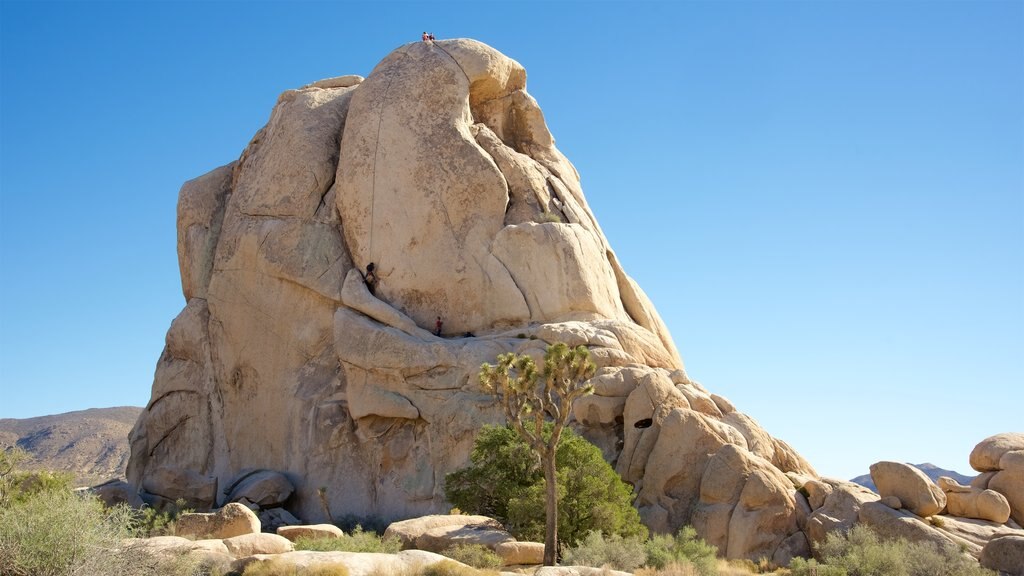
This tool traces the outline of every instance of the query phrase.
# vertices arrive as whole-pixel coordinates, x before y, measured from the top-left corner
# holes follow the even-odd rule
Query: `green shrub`
[[[975,576],[995,575],[994,573],[981,567],[976,560],[966,555],[955,545],[942,546],[929,542],[908,542],[902,539],[882,540],[870,528],[858,525],[853,527],[847,534],[835,533],[829,534],[819,549],[820,563],[795,558],[790,567],[794,576]]]
[[[648,567],[637,570],[633,576],[698,576],[699,574],[696,568],[691,563],[681,563],[673,562],[661,568]]]
[[[717,573],[716,560],[716,548],[700,539],[692,526],[683,526],[674,537],[661,534],[652,536],[646,543],[646,565],[656,568],[662,568],[672,563],[685,564],[692,564],[696,571],[703,576],[710,576]]]
[[[490,516],[502,522],[517,538],[543,542],[545,531],[545,505],[543,475],[537,458],[512,428],[485,426],[478,434],[471,457],[471,466],[447,475],[445,486],[446,499],[466,513]],[[557,487],[559,498],[558,534],[560,543],[570,545],[580,542],[591,530],[626,537],[646,537],[647,532],[632,504],[632,488],[622,481],[602,456],[600,450],[572,431],[566,428],[556,451]]]
[[[137,526],[137,515],[125,505],[107,508],[94,495],[77,494],[65,489],[38,492],[29,497],[15,499],[0,507],[0,562],[4,576],[64,576],[87,574],[92,576],[163,575],[188,575],[195,572],[198,563],[186,557],[158,557],[141,550],[122,549],[123,540],[133,535]]]
[[[498,572],[491,570],[481,570],[466,566],[450,560],[446,560],[424,567],[421,572],[422,576],[498,576]]]
[[[358,524],[352,531],[338,538],[328,537],[315,538],[311,537],[300,537],[295,541],[295,550],[326,551],[363,552],[396,553],[401,550],[401,541],[396,538],[389,538],[385,539],[372,532],[365,532]]]
[[[607,566],[617,570],[632,571],[646,562],[645,542],[636,536],[624,538],[618,535],[604,536],[599,532],[593,530],[579,544],[566,550],[562,560],[562,565],[577,565],[594,567],[598,568]]]
[[[168,504],[161,511],[147,505],[136,511],[136,521],[135,532],[138,537],[148,538],[157,536],[176,535],[176,521],[180,515],[193,512],[184,499],[178,499],[172,504]]]
[[[493,551],[485,546],[477,544],[459,544],[444,550],[441,554],[452,559],[476,568],[485,569],[501,568],[504,563],[501,557]]]

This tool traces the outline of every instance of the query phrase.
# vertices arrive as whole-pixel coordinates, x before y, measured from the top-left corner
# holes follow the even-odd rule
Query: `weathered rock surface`
[[[159,507],[182,500],[187,507],[195,509],[209,509],[216,502],[217,478],[203,475],[189,469],[166,466],[162,466],[157,468],[142,481],[142,498]]]
[[[231,570],[240,573],[252,563],[269,564],[277,572],[285,574],[316,567],[340,565],[345,567],[349,576],[368,576],[376,574],[399,574],[418,573],[423,567],[445,561],[454,562],[443,556],[429,552],[414,550],[407,550],[395,554],[373,553],[296,551],[270,555],[260,554],[237,559],[231,566]]]
[[[985,567],[1010,576],[1024,576],[1024,536],[1016,535],[996,537],[986,544],[981,553],[980,562]]]
[[[1017,524],[1024,524],[1024,433],[1002,433],[990,437],[977,444],[970,456],[971,466],[982,473],[972,484],[974,487],[993,490],[1003,495],[1007,500],[1011,510],[1011,517]]]
[[[243,474],[230,483],[224,491],[228,502],[237,502],[256,505],[262,508],[273,508],[282,505],[294,491],[294,487],[287,477],[279,472],[268,470],[257,470]]]
[[[469,515],[432,515],[393,523],[385,530],[384,538],[394,537],[401,541],[404,549],[412,548],[434,552],[440,552],[459,544],[478,544],[493,549],[500,543],[516,541],[496,520],[485,516]]]
[[[222,539],[248,534],[261,533],[261,524],[256,514],[246,507],[238,503],[230,503],[214,513],[191,513],[181,514],[176,521],[175,528],[177,535],[186,536]]]
[[[136,489],[123,480],[115,479],[88,489],[108,507],[123,503],[135,508],[142,508],[143,502]]]
[[[504,419],[499,405],[477,383],[478,366],[507,351],[539,356],[554,341],[587,346],[600,370],[594,382],[597,393],[574,407],[576,430],[595,443],[639,493],[638,505],[649,527],[669,533],[692,521],[730,557],[782,559],[806,549],[797,518],[809,519],[786,473],[818,476],[806,461],[723,398],[689,379],[667,329],[649,299],[621,267],[584,197],[578,173],[556,147],[537,102],[526,91],[526,73],[517,62],[472,39],[404,45],[385,58],[365,79],[343,76],[282,93],[266,126],[257,133],[237,161],[184,184],[178,206],[178,249],[186,306],[171,325],[154,379],[152,399],[132,432],[128,479],[135,486],[152,486],[161,466],[226,487],[217,505],[233,499],[286,509],[308,522],[328,522],[345,515],[401,519],[444,511],[443,477],[466,463],[478,428]],[[277,470],[295,485],[293,493],[274,481],[247,487],[235,479],[252,469]],[[363,277],[372,262],[376,281],[369,287]],[[433,334],[437,318],[444,323],[440,335]]]
[[[1010,506],[1005,496],[993,490],[985,490],[961,485],[950,477],[939,477],[938,485],[946,495],[948,514],[955,516],[993,521],[1001,524],[1006,522],[1010,516]]]
[[[223,543],[231,555],[237,558],[261,554],[280,554],[293,551],[294,547],[291,541],[277,534],[261,533],[241,535],[223,539]]]
[[[921,517],[931,516],[942,511],[946,503],[946,494],[922,472],[913,466],[897,462],[881,461],[870,466],[870,474],[882,497],[894,496],[900,500],[903,508]]]
[[[319,524],[315,525],[284,526],[277,528],[276,533],[281,536],[293,542],[301,538],[340,538],[344,536],[344,532],[339,528],[331,524]]]
[[[495,553],[502,558],[503,563],[507,566],[520,565],[535,565],[542,564],[543,558],[544,544],[535,542],[506,541],[497,544],[494,548]]]

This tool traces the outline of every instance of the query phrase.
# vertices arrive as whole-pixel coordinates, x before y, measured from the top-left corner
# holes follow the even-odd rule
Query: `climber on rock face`
[[[368,289],[371,294],[375,294],[376,286],[378,282],[378,278],[375,272],[375,263],[372,262],[367,265],[366,272],[364,276],[364,280]]]
[[[434,334],[439,337],[441,334],[443,323],[440,316],[436,318]]]

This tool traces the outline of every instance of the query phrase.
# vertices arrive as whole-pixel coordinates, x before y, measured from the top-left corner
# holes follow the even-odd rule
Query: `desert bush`
[[[644,564],[647,556],[644,541],[638,537],[634,536],[624,538],[618,535],[605,536],[596,531],[592,531],[578,544],[565,550],[562,561],[563,565],[577,565],[601,568],[607,566],[617,570],[631,571]]]
[[[672,562],[661,568],[647,567],[639,569],[634,572],[634,576],[699,576],[699,572],[692,564],[684,562]]]
[[[333,523],[347,534],[356,531],[371,532],[378,534],[383,534],[389,526],[389,522],[377,516],[359,516],[351,514],[346,514]]]
[[[461,510],[471,514],[482,514],[499,520],[519,539],[543,541],[545,533],[545,508],[543,476],[537,457],[511,428],[486,426],[478,434],[471,456],[471,466],[447,475],[445,485],[446,498]],[[594,530],[611,535],[645,537],[647,532],[631,502],[633,489],[620,478],[603,458],[599,449],[571,430],[566,428],[556,451],[557,487],[559,498],[558,532],[559,540],[563,545],[574,545]]]
[[[185,576],[196,572],[198,563],[186,557],[157,556],[140,551],[122,549],[123,540],[134,535],[137,524],[136,513],[124,505],[107,508],[91,494],[76,494],[67,489],[41,491],[28,497],[15,499],[0,507],[0,565],[5,576],[66,576],[84,574],[95,576],[152,575]]]
[[[421,572],[421,576],[498,576],[498,572],[491,570],[482,570],[470,567],[451,560],[444,560],[424,567]]]
[[[646,564],[651,567],[660,569],[674,563],[679,564],[691,564],[699,575],[706,576],[717,574],[716,561],[716,548],[699,538],[695,529],[691,526],[684,526],[673,536],[661,534],[654,535],[646,542]]]
[[[401,550],[401,541],[396,538],[382,538],[374,532],[364,531],[358,524],[354,529],[339,538],[328,537],[324,538],[302,537],[298,538],[295,543],[295,550],[326,551],[364,552],[395,553]]]
[[[193,512],[184,499],[178,499],[172,504],[165,506],[161,511],[147,505],[135,511],[136,519],[134,531],[136,536],[146,538],[158,536],[176,535],[176,521],[180,515]]]
[[[501,568],[504,563],[501,557],[492,550],[483,545],[475,544],[459,544],[444,550],[441,554],[452,559],[476,568],[485,569]]]
[[[869,527],[855,526],[846,534],[830,533],[818,551],[822,561],[795,559],[789,566],[794,576],[994,576],[994,573],[981,567],[976,560],[966,555],[955,545],[942,546],[929,542],[909,542],[902,539],[882,540]]]

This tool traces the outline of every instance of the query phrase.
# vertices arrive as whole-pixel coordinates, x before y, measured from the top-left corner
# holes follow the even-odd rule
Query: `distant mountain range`
[[[941,476],[946,476],[952,478],[963,485],[968,485],[975,476],[967,476],[954,471],[940,468],[930,463],[924,463],[920,464],[909,464],[923,471],[934,482]],[[869,473],[854,478],[849,480],[876,492],[878,491]]]
[[[72,473],[78,486],[94,485],[112,478],[124,476],[129,454],[128,436],[143,407],[126,407],[101,408],[23,419],[0,419],[0,451],[15,445],[25,450],[32,456],[32,461],[26,464],[25,468],[68,471]]]

